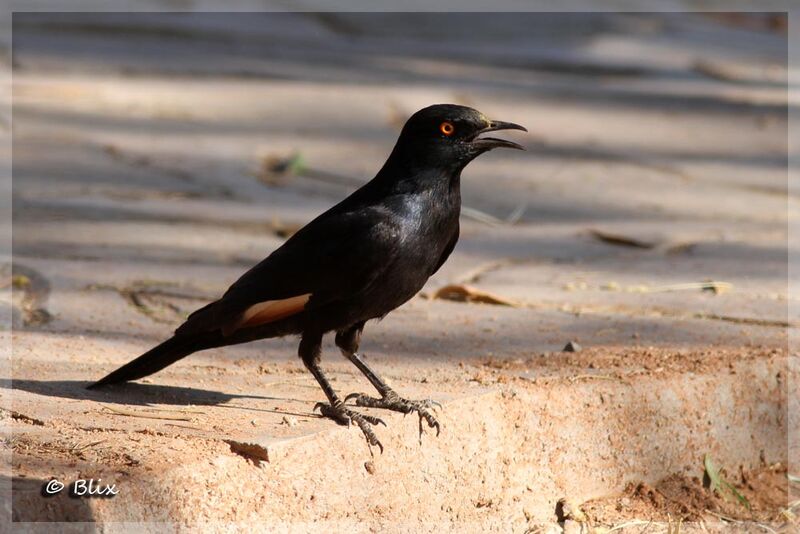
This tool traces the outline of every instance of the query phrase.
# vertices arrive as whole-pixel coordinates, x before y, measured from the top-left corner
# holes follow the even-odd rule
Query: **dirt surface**
[[[371,456],[358,430],[338,428],[313,413],[313,404],[322,398],[311,378],[294,362],[255,364],[247,358],[226,367],[183,362],[148,380],[99,392],[85,391],[85,371],[57,372],[48,364],[15,368],[13,463],[17,520],[34,520],[42,513],[40,487],[52,477],[65,481],[88,475],[117,485],[126,497],[93,502],[88,510],[61,496],[47,501],[52,514],[77,520],[115,521],[120,520],[176,521],[194,525],[217,521],[252,522],[265,515],[292,526],[312,521],[335,530],[357,525],[402,525],[410,530],[428,530],[446,524],[456,531],[480,524],[491,531],[558,523],[558,499],[567,498],[581,502],[609,494],[607,489],[675,477],[687,480],[703,477],[702,454],[709,453],[731,472],[748,472],[783,457],[786,355],[778,349],[755,347],[708,352],[657,348],[636,351],[587,349],[576,354],[544,353],[498,363],[497,358],[465,360],[448,368],[376,357],[374,362],[403,393],[419,398],[431,396],[445,404],[439,415],[444,430],[439,437],[427,432],[419,439],[416,419],[370,411],[388,422],[377,431],[387,451]],[[697,516],[691,503],[683,514],[674,515],[671,508],[634,506],[609,514],[614,497],[585,509],[595,525],[609,525],[622,518],[661,521],[667,511],[676,519],[712,521],[713,513]],[[343,392],[362,390],[366,382],[341,362],[328,362],[335,387]],[[750,519],[777,517],[790,506],[789,498],[768,500],[759,489],[756,496],[745,492],[761,514]],[[220,506],[217,492],[241,495],[234,507]],[[328,461],[308,461],[325,450]],[[732,513],[723,522],[743,519],[742,513]],[[408,494],[413,495],[414,515],[409,515]],[[715,505],[711,511],[724,514],[731,509]],[[57,406],[41,399],[61,398]],[[348,486],[347,493],[327,489]]]
[[[787,190],[786,43],[781,24],[685,14],[550,14],[496,17],[439,14],[425,19],[355,14],[171,15],[26,14],[14,18],[14,265],[2,270],[2,286],[11,289],[13,362],[0,387],[12,464],[1,474],[17,521],[97,521],[124,532],[123,521],[145,529],[162,522],[202,529],[263,531],[265,523],[290,530],[508,532],[649,531],[729,531],[797,528],[797,488],[787,481],[798,474],[792,429],[796,428],[796,359],[788,342],[798,323],[788,285],[787,224],[796,218],[796,198]],[[296,357],[297,339],[277,339],[199,353],[139,382],[93,392],[84,386],[167,337],[188,313],[212,299],[300,227],[372,176],[384,160],[405,117],[424,105],[444,101],[473,105],[492,117],[528,125],[529,135],[509,134],[530,149],[524,153],[491,153],[464,170],[461,239],[450,259],[419,295],[381,322],[368,323],[362,345],[369,361],[401,394],[441,401],[442,435],[419,435],[417,417],[380,413],[388,426],[376,429],[386,451],[372,456],[357,429],[339,427],[312,411],[323,395]],[[66,482],[98,476],[122,492],[111,499],[42,498],[41,489],[52,477]],[[322,362],[338,392],[367,391],[367,383],[327,339]],[[750,504],[751,511],[702,485],[706,454]],[[569,517],[557,510],[562,499],[581,512]]]
[[[587,517],[587,522],[595,526],[620,524],[632,517],[644,518],[648,521],[661,522],[680,521],[688,523],[704,521],[718,522],[721,518],[730,522],[756,522],[770,525],[786,523],[787,513],[796,513],[797,503],[790,511],[787,498],[796,501],[798,494],[797,487],[793,487],[791,494],[785,465],[776,464],[753,470],[743,470],[736,474],[734,485],[741,496],[747,500],[747,506],[730,495],[711,490],[699,477],[672,475],[652,485],[645,482],[629,483],[620,496],[591,500],[582,504],[580,508]]]

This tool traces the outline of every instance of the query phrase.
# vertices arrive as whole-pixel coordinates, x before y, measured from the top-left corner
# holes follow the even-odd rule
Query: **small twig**
[[[766,326],[786,328],[797,326],[797,323],[783,320],[765,319],[721,315],[713,313],[708,313],[698,312],[691,315],[693,318],[723,321],[738,324],[744,324],[762,326]]]
[[[614,381],[625,382],[622,378],[609,375],[601,375],[586,374],[582,375],[578,375],[567,378],[570,382],[574,382],[583,379],[594,379]]]
[[[668,292],[687,290],[693,290],[697,289],[709,291],[713,291],[718,293],[729,290],[734,286],[728,282],[718,281],[707,281],[705,282],[695,282],[676,284],[646,288],[643,292],[649,293]]]
[[[201,410],[179,409],[161,408],[148,404],[147,406],[149,410],[156,411],[178,413],[185,413],[198,414],[205,415],[206,413]]]
[[[189,425],[185,425],[174,423],[165,423],[166,426],[172,426],[189,429],[200,431],[203,431],[204,429],[197,427]]]
[[[104,405],[103,407],[107,409],[116,414],[126,416],[142,418],[160,419],[164,420],[185,421],[191,421],[191,418],[185,417],[175,417],[155,415],[156,414],[151,415],[129,410],[114,408]]]
[[[477,282],[483,275],[496,270],[502,267],[512,264],[514,260],[509,258],[501,260],[488,262],[469,270],[455,277],[454,284],[468,284]]]
[[[4,414],[8,413],[13,420],[21,421],[30,424],[38,426],[45,426],[45,422],[42,420],[11,410],[6,410],[0,407],[0,413]]]

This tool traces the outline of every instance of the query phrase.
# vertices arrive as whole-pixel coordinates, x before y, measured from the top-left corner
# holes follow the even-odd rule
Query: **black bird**
[[[399,396],[366,364],[357,351],[366,320],[381,318],[413,297],[449,257],[459,237],[460,175],[465,166],[476,157],[496,147],[523,149],[518,143],[479,135],[487,132],[512,129],[527,131],[522,125],[491,120],[472,108],[444,103],[423,108],[408,119],[389,158],[375,178],[298,231],[280,247],[238,279],[221,298],[192,313],[169,339],[88,387],[93,388],[142,378],[158,371],[188,355],[201,350],[288,335],[300,335],[299,356],[320,385],[329,402],[316,404],[322,414],[342,424],[357,423],[369,444],[383,449],[371,426],[384,421],[349,409],[335,392],[320,367],[321,343],[324,333],[336,331],[335,342],[345,356],[364,374],[379,393],[379,399],[358,393],[346,396],[345,401],[354,399],[357,406],[381,408],[407,413],[418,412],[421,432],[423,419],[439,433],[440,425],[432,413],[433,401],[410,401]]]

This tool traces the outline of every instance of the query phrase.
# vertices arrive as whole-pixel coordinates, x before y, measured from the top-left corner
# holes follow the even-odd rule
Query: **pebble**
[[[290,427],[294,427],[298,425],[298,422],[296,418],[292,416],[283,416],[282,421],[282,423]]]

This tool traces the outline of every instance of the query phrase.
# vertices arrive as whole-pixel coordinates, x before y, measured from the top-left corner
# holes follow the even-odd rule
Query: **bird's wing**
[[[455,231],[439,259],[431,275],[431,276],[437,272],[446,261],[450,255],[453,251],[458,241],[459,237],[460,230],[457,225]]]
[[[396,252],[400,229],[387,208],[369,207],[346,213],[326,213],[311,222],[270,255],[239,278],[220,299],[193,313],[175,333],[184,334],[220,329],[226,334],[240,328],[254,326],[284,318],[300,312],[308,306],[317,306],[351,296],[366,288],[391,262]]]

